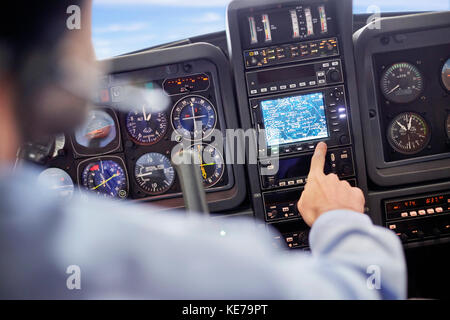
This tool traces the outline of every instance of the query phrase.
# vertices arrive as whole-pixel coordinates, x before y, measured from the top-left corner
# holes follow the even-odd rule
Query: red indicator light
[[[91,171],[95,171],[99,170],[99,165],[95,165],[91,167],[90,170]]]
[[[105,89],[101,91],[100,98],[102,103],[104,103],[109,102],[110,98],[109,97],[109,93],[107,89]]]

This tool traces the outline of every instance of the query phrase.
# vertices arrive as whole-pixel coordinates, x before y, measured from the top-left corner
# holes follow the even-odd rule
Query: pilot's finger
[[[316,147],[311,163],[310,171],[309,176],[316,175],[323,175],[324,173],[325,160],[327,151],[327,146],[324,142],[320,142]]]

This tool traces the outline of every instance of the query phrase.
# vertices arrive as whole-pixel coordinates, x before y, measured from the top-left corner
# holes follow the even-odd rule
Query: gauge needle
[[[191,103],[192,113],[192,117],[194,118],[192,118],[194,122],[194,132],[196,135],[197,130],[195,118],[195,114],[194,107],[193,103]]]
[[[145,105],[143,105],[143,112],[144,120],[146,121],[150,121],[151,119],[152,114],[151,113],[147,115],[146,110]]]
[[[412,115],[409,120],[408,126],[408,130],[411,130],[412,119]]]
[[[119,175],[115,174],[108,179],[103,181],[102,183],[95,187],[90,190],[95,190],[104,185],[108,182]]]
[[[191,120],[204,118],[207,116],[203,115],[202,116],[198,116],[187,118],[183,118],[182,121]]]
[[[403,130],[407,131],[408,129],[399,122],[397,120],[396,122]]]
[[[148,172],[150,173],[141,174],[136,176],[137,178],[141,178],[153,175],[153,172]]]
[[[398,89],[399,87],[400,89],[400,85],[399,84],[396,86],[387,93],[387,95],[391,94],[392,93]]]

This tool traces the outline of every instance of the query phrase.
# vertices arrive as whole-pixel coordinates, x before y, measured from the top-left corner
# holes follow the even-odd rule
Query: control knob
[[[337,82],[341,81],[341,75],[339,71],[335,69],[328,71],[327,76],[327,81],[331,83],[332,82]]]

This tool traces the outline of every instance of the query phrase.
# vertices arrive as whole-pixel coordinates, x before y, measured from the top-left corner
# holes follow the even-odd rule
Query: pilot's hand
[[[320,215],[329,211],[334,210],[346,209],[358,212],[364,212],[365,199],[362,191],[358,188],[351,187],[347,181],[340,181],[336,174],[324,175],[324,168],[327,150],[327,145],[321,141],[317,146],[313,155],[307,183],[299,201],[297,205],[298,209],[306,223],[311,227]]]

